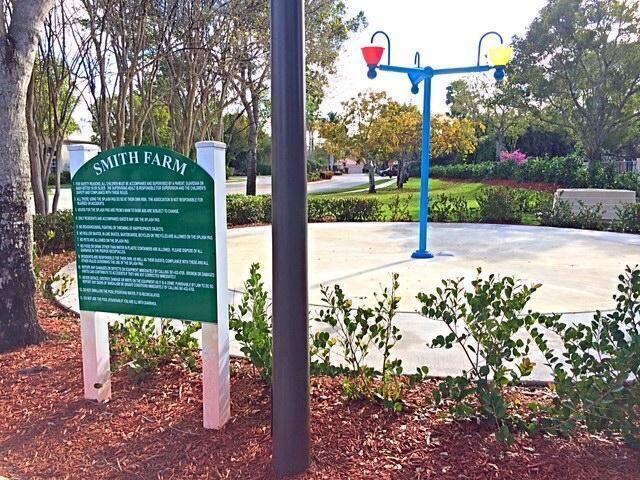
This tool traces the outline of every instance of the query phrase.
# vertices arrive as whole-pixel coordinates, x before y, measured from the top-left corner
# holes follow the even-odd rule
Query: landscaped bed
[[[113,375],[113,400],[102,405],[83,400],[78,318],[40,295],[37,300],[40,321],[50,337],[43,344],[0,355],[0,474],[12,479],[29,478],[220,478],[259,479],[270,478],[270,391],[250,364],[241,360],[232,361],[232,419],[221,432],[202,430],[200,376],[173,365],[162,367],[141,384],[134,383],[123,370]],[[494,430],[469,421],[455,422],[430,400],[435,381],[426,380],[411,387],[404,396],[405,411],[395,414],[374,403],[344,400],[341,378],[313,377],[311,389],[313,464],[305,479],[454,479],[477,478],[533,479],[637,479],[640,474],[640,452],[631,449],[615,437],[593,436],[580,429],[573,437],[517,434],[512,447],[497,442]],[[513,388],[508,395],[523,406],[534,400],[544,403],[550,395],[547,389]],[[65,253],[40,258],[43,278],[49,277],[74,258]]]

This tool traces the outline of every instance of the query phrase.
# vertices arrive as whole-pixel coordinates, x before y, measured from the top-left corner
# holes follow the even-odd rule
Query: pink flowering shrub
[[[500,162],[512,162],[518,165],[522,165],[526,163],[528,159],[527,155],[519,150],[512,151],[514,152],[502,151],[500,154]]]

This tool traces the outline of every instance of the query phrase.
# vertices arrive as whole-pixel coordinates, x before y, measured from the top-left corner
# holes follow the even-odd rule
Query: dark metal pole
[[[271,0],[272,106],[272,196],[273,200],[272,221],[273,293],[273,374],[272,411],[273,467],[277,476],[295,475],[306,471],[310,462],[308,317],[307,242],[307,196],[306,192],[304,19],[303,0]]]

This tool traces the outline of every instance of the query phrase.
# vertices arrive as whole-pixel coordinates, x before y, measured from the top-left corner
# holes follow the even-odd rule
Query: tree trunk
[[[402,189],[404,184],[404,173],[405,165],[404,156],[402,155],[401,154],[398,160],[398,168],[396,180],[396,185],[398,189]]]
[[[255,196],[257,191],[256,187],[257,179],[257,141],[258,131],[256,123],[250,117],[249,122],[249,133],[248,131],[249,150],[247,160],[247,172],[246,195],[250,195]]]
[[[589,138],[585,139],[584,143],[585,155],[588,162],[589,171],[593,171],[596,167],[600,165],[602,161],[602,143],[596,133]]]
[[[504,137],[501,133],[497,133],[495,142],[496,154],[496,161],[499,161],[501,153],[504,151]]]
[[[376,193],[375,176],[375,162],[370,160],[369,165],[369,169],[368,173],[369,179],[369,188],[368,193]]]
[[[55,191],[52,203],[51,213],[55,213],[58,209],[58,205],[61,192],[60,177],[61,170],[62,152],[62,140],[58,140],[55,149],[56,161],[55,184]]]
[[[258,128],[259,116],[259,98],[252,93],[251,103],[249,109],[247,109],[247,114],[249,122],[249,130],[248,134],[249,152],[247,162],[247,178],[246,195],[256,195],[257,171],[257,166],[258,160],[257,156],[258,144],[258,136],[259,132]]]
[[[37,321],[35,301],[35,279],[33,271],[32,246],[33,235],[29,202],[29,161],[26,116],[26,96],[34,61],[38,29],[42,24],[45,15],[51,6],[51,0],[31,0],[15,2],[9,29],[6,36],[0,34],[0,101],[0,197],[0,278],[0,352],[16,347],[36,343],[43,339],[44,334]]]
[[[43,175],[40,157],[40,150],[38,144],[38,135],[36,130],[35,109],[34,77],[32,75],[29,83],[26,102],[26,120],[28,136],[28,147],[31,177],[31,186],[34,202],[35,212],[39,214],[47,214],[46,181],[43,185]]]

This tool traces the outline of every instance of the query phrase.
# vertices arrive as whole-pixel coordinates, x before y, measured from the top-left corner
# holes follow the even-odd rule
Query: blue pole
[[[427,250],[428,203],[429,185],[430,155],[431,142],[430,137],[431,121],[430,117],[431,95],[431,82],[432,76],[428,75],[424,80],[423,126],[422,131],[421,173],[420,217],[419,236],[419,248],[412,254],[412,258],[420,259],[433,258],[433,254]]]

